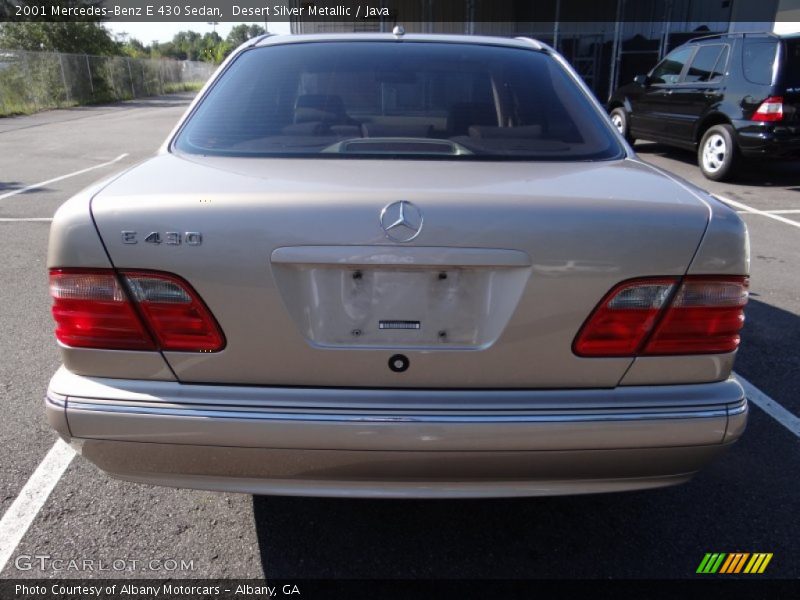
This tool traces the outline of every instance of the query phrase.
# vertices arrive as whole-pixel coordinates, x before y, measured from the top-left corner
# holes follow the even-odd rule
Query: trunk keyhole
[[[405,356],[401,354],[397,354],[392,356],[389,360],[388,364],[391,371],[398,373],[405,372],[408,368],[410,363],[409,359]]]

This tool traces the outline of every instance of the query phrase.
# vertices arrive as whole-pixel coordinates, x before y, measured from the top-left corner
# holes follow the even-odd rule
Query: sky
[[[105,27],[111,31],[112,35],[116,36],[126,32],[130,38],[135,38],[147,45],[154,41],[163,42],[171,41],[175,34],[181,31],[195,31],[202,34],[212,31],[213,26],[204,22],[104,22]],[[290,22],[269,22],[269,31],[273,33],[289,33]],[[241,23],[231,22],[222,22],[216,25],[216,31],[224,39],[231,29]],[[259,25],[264,26],[264,22],[254,22]],[[248,21],[247,25],[254,24]]]
[[[776,22],[774,26],[774,31],[779,34],[784,33],[794,33],[800,31],[800,22]]]

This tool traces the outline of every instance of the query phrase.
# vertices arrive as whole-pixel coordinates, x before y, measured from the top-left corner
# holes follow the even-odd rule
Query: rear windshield
[[[352,41],[285,44],[252,49],[239,56],[217,82],[179,133],[174,148],[193,154],[239,156],[387,157],[510,160],[593,160],[620,157],[623,150],[610,128],[556,61],[544,53],[507,47],[449,43]]]

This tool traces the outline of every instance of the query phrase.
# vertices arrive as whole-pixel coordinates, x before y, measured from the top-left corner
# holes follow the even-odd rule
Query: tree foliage
[[[231,46],[234,49],[245,42],[253,38],[265,34],[265,29],[257,24],[248,25],[243,23],[232,28],[227,37],[226,40]]]
[[[167,57],[182,60],[198,60],[219,63],[239,45],[252,38],[265,33],[264,28],[257,25],[240,24],[234,27],[224,41],[215,31],[202,35],[193,31],[183,31],[176,34],[172,41],[154,45],[151,50],[153,56]]]
[[[0,0],[8,14],[8,22],[0,23],[0,47],[37,51],[52,51],[68,53],[80,53],[102,55],[120,54],[119,46],[105,28],[99,23],[99,19],[89,18],[80,22],[61,15],[53,9],[81,7],[89,9],[99,7],[101,0],[36,0],[36,8],[45,11],[29,21],[15,21],[15,12],[7,0]]]
[[[216,32],[208,33],[204,35],[193,31],[181,31],[174,36],[172,41],[164,43],[158,45],[157,52],[158,56],[174,58],[181,60],[204,60],[212,62],[214,58],[215,47],[222,43],[222,39]]]
[[[258,25],[240,24],[233,28],[225,39],[215,32],[202,34],[192,31],[182,31],[176,34],[171,41],[149,45],[123,34],[114,38],[100,22],[81,22],[48,18],[49,19],[24,22],[8,22],[0,24],[0,48],[96,55],[119,55],[137,58],[168,58],[219,63],[239,45],[265,32],[264,28]],[[51,6],[89,6],[98,4],[98,0],[42,0],[41,4],[49,11]],[[0,7],[7,1],[0,0]]]
[[[120,54],[119,44],[113,40],[110,34],[101,24],[94,22],[53,22],[36,21],[32,22],[11,22],[0,24],[0,48],[29,50],[34,51],[47,51],[101,55],[109,55]]]

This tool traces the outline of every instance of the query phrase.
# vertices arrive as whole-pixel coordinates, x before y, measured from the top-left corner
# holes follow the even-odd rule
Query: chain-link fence
[[[0,49],[0,116],[74,105],[118,101],[191,89],[205,82],[216,67],[205,62],[158,59],[135,59],[126,57],[85,55]]]

